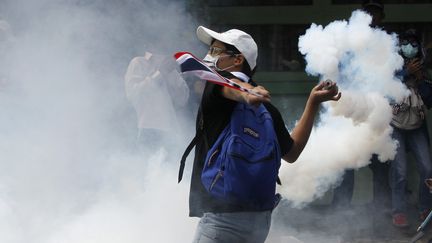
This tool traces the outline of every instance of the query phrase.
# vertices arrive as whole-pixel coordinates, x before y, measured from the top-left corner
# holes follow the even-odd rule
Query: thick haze
[[[356,10],[348,21],[335,21],[324,27],[313,24],[299,40],[299,51],[304,54],[307,62],[306,71],[313,75],[319,75],[322,80],[329,79],[336,81],[342,94],[342,98],[337,102],[328,102],[325,107],[304,151],[296,163],[282,166],[281,176],[285,183],[279,190],[296,206],[301,206],[321,196],[338,183],[345,169],[356,169],[366,166],[374,153],[378,154],[381,161],[386,161],[394,157],[397,144],[391,138],[392,130],[390,126],[392,111],[389,103],[390,99],[399,100],[409,93],[395,76],[395,71],[402,67],[403,59],[398,55],[397,36],[388,34],[383,30],[370,28],[371,17],[363,12]]]
[[[2,117],[0,124],[0,242],[13,243],[80,243],[191,242],[197,219],[189,219],[187,206],[190,168],[186,168],[183,183],[177,184],[178,159],[192,134],[180,136],[183,141],[171,141],[175,146],[160,149],[151,154],[143,154],[136,147],[137,124],[135,111],[125,96],[124,76],[130,60],[136,56],[143,56],[146,51],[167,55],[184,50],[199,53],[195,32],[197,26],[186,13],[182,1],[154,0],[97,0],[93,1],[67,0],[0,0],[0,110]],[[407,93],[393,76],[394,70],[401,67],[403,61],[397,54],[396,37],[368,27],[371,18],[357,11],[349,22],[338,21],[324,28],[313,25],[300,40],[299,46],[308,63],[307,72],[336,80],[344,95],[339,102],[328,105],[301,158],[293,165],[283,165],[281,172],[283,182],[282,193],[298,206],[309,202],[320,196],[335,184],[345,168],[359,168],[366,165],[372,153],[378,153],[383,160],[393,157],[396,144],[389,138],[391,110],[387,98],[399,99]],[[185,119],[189,129],[194,128],[193,121]],[[191,111],[184,107],[185,117],[190,117]],[[277,231],[284,236],[287,232],[284,228]]]
[[[0,124],[0,242],[13,243],[44,242],[116,242],[187,242],[191,239],[196,221],[187,217],[188,175],[181,185],[176,184],[177,162],[167,160],[168,149],[177,158],[187,141],[175,141],[180,146],[158,150],[152,155],[141,154],[136,148],[136,114],[126,98],[123,79],[129,62],[134,56],[142,56],[147,51],[162,54],[170,54],[180,50],[197,50],[191,43],[197,44],[194,34],[196,26],[186,14],[182,1],[147,0],[116,1],[42,0],[35,1],[13,0],[1,0],[0,45],[1,56],[0,109],[2,116]]]

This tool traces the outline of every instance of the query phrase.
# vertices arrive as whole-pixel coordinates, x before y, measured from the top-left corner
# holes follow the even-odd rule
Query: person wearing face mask
[[[196,127],[197,135],[190,146],[195,144],[195,156],[193,166],[189,199],[189,216],[200,218],[193,243],[251,242],[264,243],[269,231],[272,211],[277,204],[277,196],[274,197],[275,201],[271,202],[268,207],[259,209],[248,204],[237,203],[224,201],[212,196],[203,185],[201,178],[208,152],[230,121],[235,108],[243,105],[249,107],[265,107],[272,119],[273,127],[282,160],[292,163],[299,157],[308,140],[313,124],[315,116],[322,102],[339,99],[341,95],[333,81],[327,84],[321,83],[312,89],[303,114],[290,134],[286,128],[280,112],[271,103],[271,97],[269,91],[262,86],[257,85],[252,79],[256,66],[258,54],[257,44],[249,34],[237,29],[233,29],[220,33],[216,32],[201,26],[197,30],[197,37],[210,47],[204,61],[226,78],[259,94],[258,96],[236,90],[228,87],[206,82],[199,109]],[[276,178],[256,178],[263,181]],[[274,181],[274,189],[276,188],[276,181]]]
[[[416,161],[417,168],[420,178],[418,207],[420,211],[420,220],[424,220],[431,208],[432,204],[432,197],[424,181],[432,176],[432,165],[429,147],[429,140],[425,121],[426,113],[426,106],[420,93],[421,85],[426,82],[423,67],[423,57],[420,39],[415,30],[411,29],[400,35],[400,51],[405,63],[403,69],[398,74],[403,82],[410,91],[410,95],[401,102],[392,104],[393,110],[393,118],[391,124],[393,127],[393,138],[398,141],[399,145],[395,158],[390,163],[390,182],[392,194],[392,221],[394,226],[401,227],[409,226],[406,213],[407,213],[407,197],[406,193],[407,177],[407,150],[412,152]]]

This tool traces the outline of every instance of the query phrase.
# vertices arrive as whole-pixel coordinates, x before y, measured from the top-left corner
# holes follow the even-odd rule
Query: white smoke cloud
[[[325,105],[325,109],[320,116],[320,121],[314,129],[307,145],[297,162],[288,165],[284,164],[281,169],[281,178],[285,182],[280,189],[281,193],[296,206],[301,206],[320,197],[338,182],[345,169],[356,169],[366,166],[374,153],[378,154],[380,160],[385,161],[394,158],[397,145],[391,138],[391,130],[390,122],[393,114],[388,100],[400,100],[409,93],[401,82],[395,76],[395,72],[403,66],[403,59],[398,55],[397,38],[396,34],[389,34],[380,29],[370,27],[371,17],[362,11],[354,11],[349,21],[335,21],[324,27],[319,25],[313,24],[299,40],[299,50],[304,55],[307,62],[306,71],[311,74],[336,81],[342,93],[342,98],[337,102],[331,102]]]
[[[45,0],[35,1],[13,0],[1,0],[3,21],[7,21],[13,35],[11,43],[0,42],[0,73],[1,77],[0,90],[0,154],[0,242],[14,243],[91,242],[189,242],[195,229],[196,220],[188,218],[188,183],[186,178],[179,186],[176,182],[178,162],[167,158],[180,158],[179,152],[188,141],[173,141],[175,148],[164,148],[152,155],[139,153],[136,148],[136,114],[126,99],[123,79],[129,61],[136,56],[144,55],[145,51],[166,54],[185,49],[197,50],[189,44],[195,37],[184,33],[192,33],[196,27],[187,15],[183,6],[176,1],[117,1]]]
[[[147,242],[191,242],[196,219],[187,217],[188,188],[187,183],[179,186],[174,184],[172,179],[177,176],[174,170],[161,170],[162,163],[166,158],[166,151],[162,150],[147,160],[148,164],[145,169],[145,178],[139,179],[128,176],[119,179],[118,171],[113,173],[119,180],[115,188],[104,188],[99,193],[98,201],[92,204],[81,213],[76,215],[66,224],[51,235],[49,242],[80,242],[84,243],[103,242],[126,242],[130,243]],[[128,163],[134,160],[138,163],[143,159],[136,157],[127,159]],[[110,158],[112,160],[125,159],[124,154],[119,157]],[[107,185],[112,186],[111,183],[103,183]]]

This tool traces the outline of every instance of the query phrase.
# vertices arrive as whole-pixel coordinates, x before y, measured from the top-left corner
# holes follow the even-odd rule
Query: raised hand
[[[338,91],[338,87],[335,82],[331,81],[327,80],[329,81],[322,82],[315,86],[312,90],[310,94],[310,98],[312,103],[317,104],[319,104],[323,102],[330,101],[330,100],[335,101],[339,100],[342,94]]]
[[[417,79],[421,79],[423,76],[422,71],[423,65],[420,59],[416,58],[415,58],[411,60],[406,64],[406,68],[409,74],[414,75]]]

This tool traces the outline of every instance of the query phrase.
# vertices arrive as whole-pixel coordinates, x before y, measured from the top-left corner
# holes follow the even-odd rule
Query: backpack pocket
[[[217,148],[212,151],[208,155],[205,162],[204,167],[201,174],[201,180],[206,190],[211,194],[217,197],[224,197],[225,194],[224,189],[224,173],[225,167],[221,152],[220,153],[221,148]]]
[[[219,198],[223,197],[225,195],[224,188],[224,177],[225,163],[224,161],[225,155],[222,150],[223,149],[222,145],[226,135],[228,134],[228,129],[225,129],[221,135],[212,147],[208,152],[206,157],[201,175],[201,179],[202,183],[205,188],[210,194],[214,195]]]
[[[229,146],[227,153],[229,157],[233,160],[238,160],[243,161],[250,164],[263,163],[275,161],[277,157],[276,152],[276,144],[269,142],[260,146],[255,146],[249,143],[240,137],[238,136],[233,138],[233,140]]]
[[[275,183],[280,165],[280,160],[277,155],[277,144],[271,142],[267,143],[260,147],[255,147],[241,139],[241,137],[234,137],[228,144],[225,172],[225,192],[235,201],[246,203],[253,205],[262,205],[273,200],[275,193]]]

